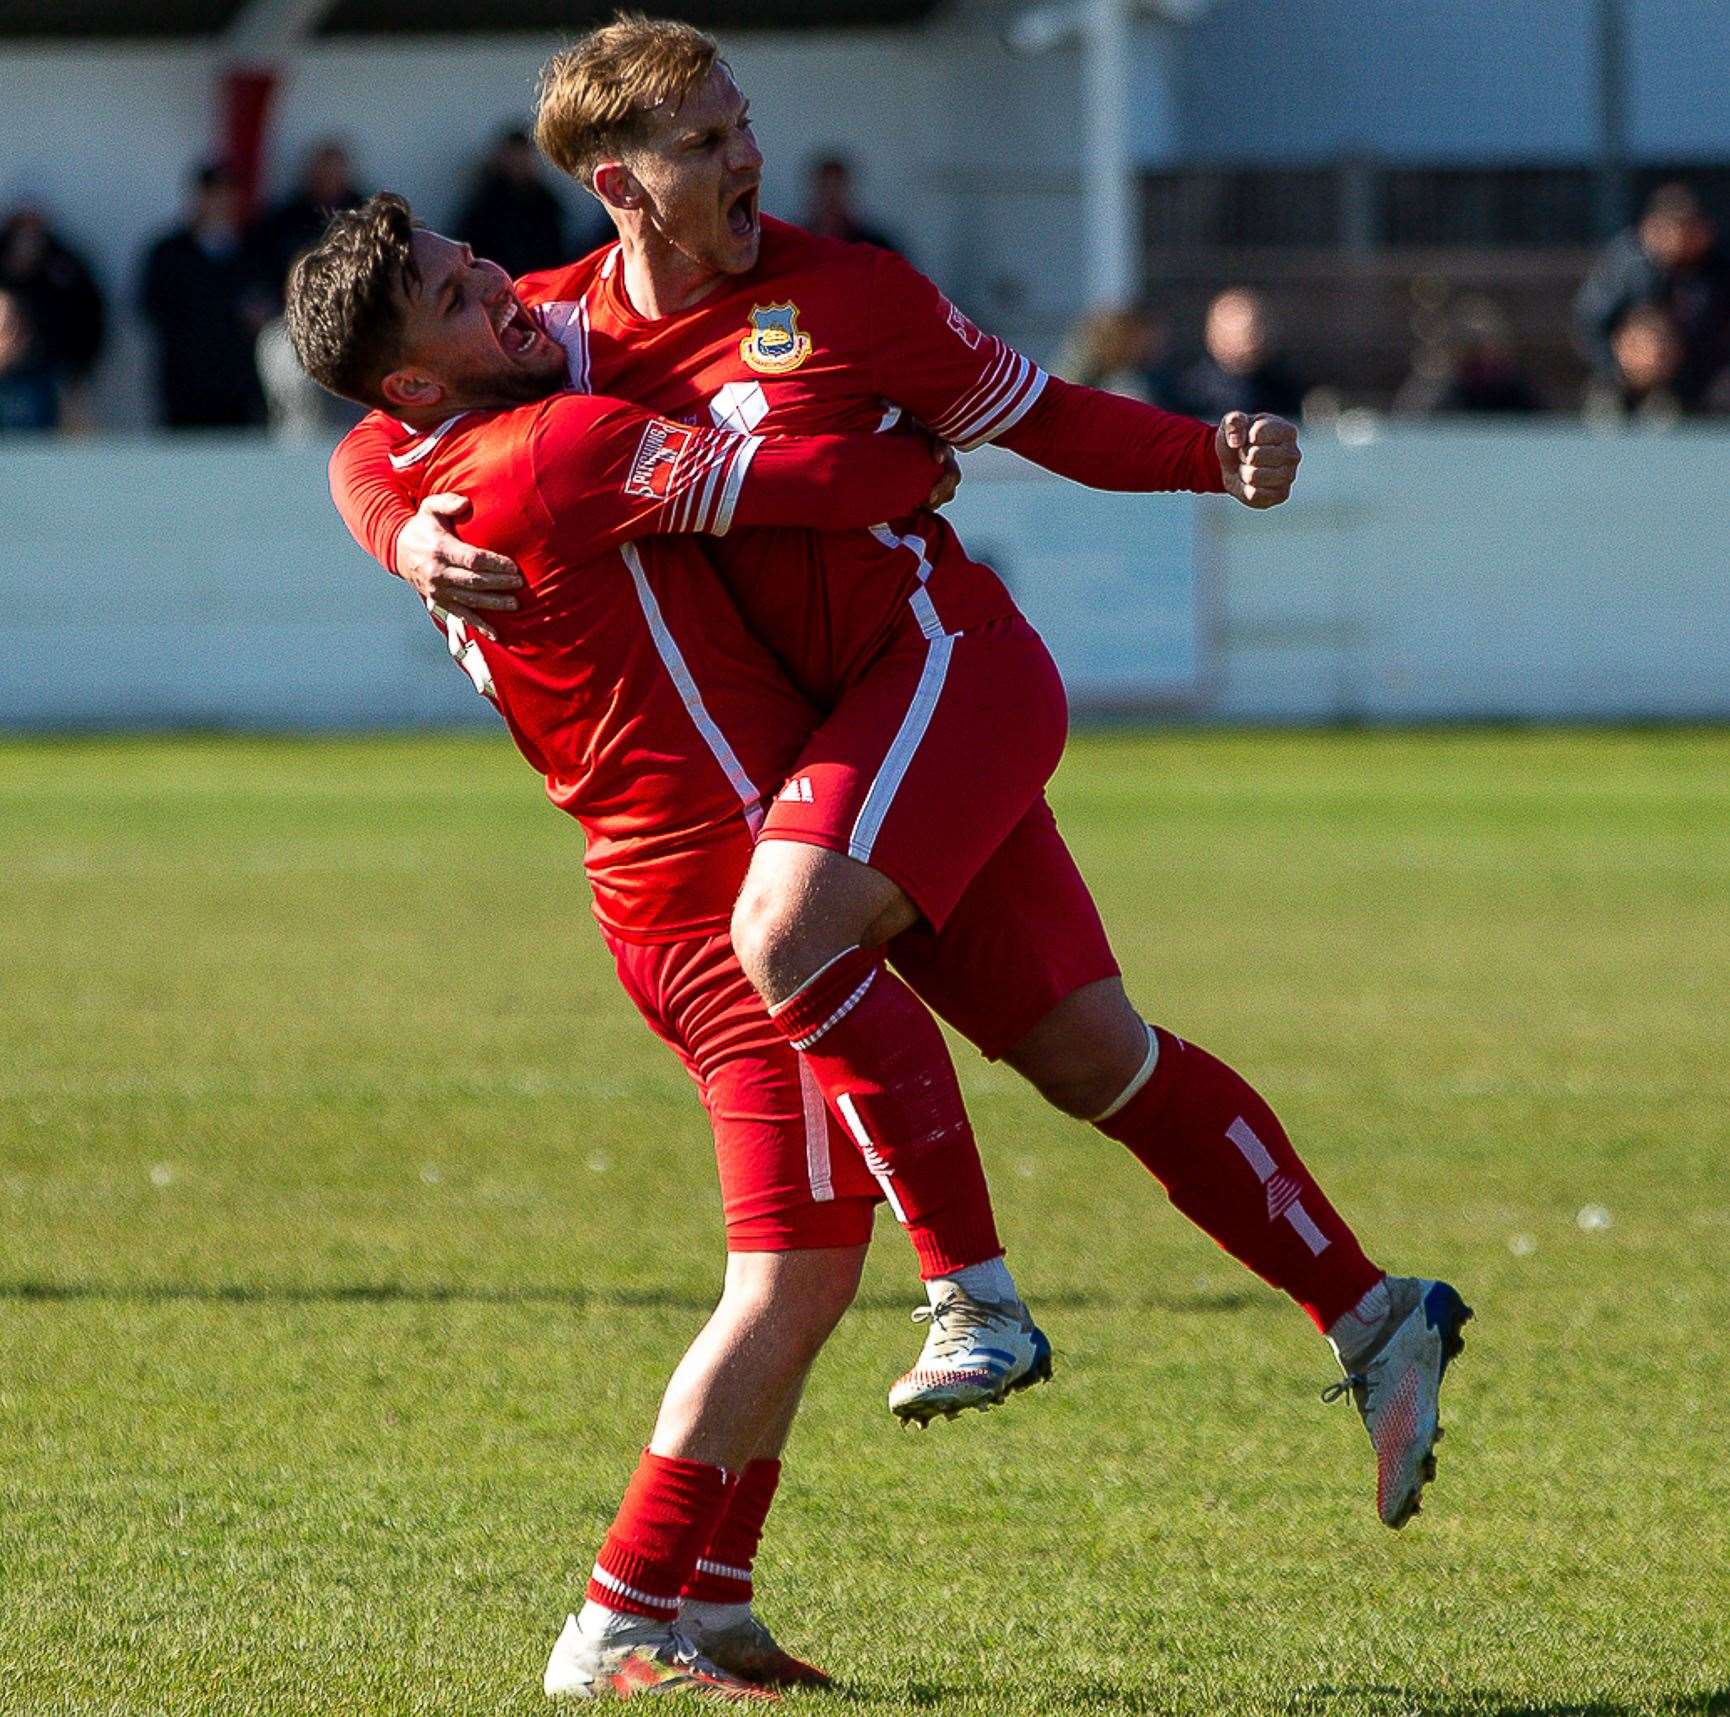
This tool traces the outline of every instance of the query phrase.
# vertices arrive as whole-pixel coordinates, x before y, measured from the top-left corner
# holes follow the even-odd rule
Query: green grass
[[[1005,1073],[961,1057],[1018,1272],[1058,1344],[1058,1382],[999,1413],[899,1436],[881,1395],[916,1346],[908,1250],[885,1225],[864,1296],[816,1372],[763,1562],[762,1607],[783,1635],[845,1678],[844,1712],[1730,1713],[1730,1339],[1730,735],[1491,735],[1094,738],[1075,743],[1055,795],[1145,1009],[1234,1061],[1264,1088],[1376,1256],[1459,1281],[1480,1313],[1450,1392],[1441,1479],[1421,1520],[1396,1538],[1374,1523],[1367,1446],[1349,1408],[1318,1405],[1328,1358],[1303,1319],[1186,1227],[1126,1156],[1040,1107]],[[576,836],[501,741],[140,742],[0,746],[0,1466],[0,1711],[7,1713],[537,1713],[543,1655],[586,1570],[674,1357],[712,1303],[722,1258],[709,1144],[683,1073],[631,1014],[586,919]]]

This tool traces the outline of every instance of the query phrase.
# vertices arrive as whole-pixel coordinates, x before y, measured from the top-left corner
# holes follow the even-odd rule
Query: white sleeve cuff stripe
[[[744,438],[731,463],[714,522],[711,528],[714,535],[725,535],[730,528],[738,498],[751,463],[764,438],[753,435]]]
[[[675,533],[702,529],[703,503],[708,499],[708,492],[703,486],[706,477],[712,487],[714,472],[732,452],[731,437],[721,438],[705,438],[686,449],[673,476],[671,492],[665,503],[667,528]]]
[[[958,446],[978,442],[997,419],[1009,410],[1029,380],[1033,367],[1025,358],[1018,357],[1014,368],[1001,385],[982,402],[972,416],[957,426],[952,439]]]
[[[999,341],[995,358],[971,391],[960,398],[931,425],[941,435],[951,427],[963,423],[977,410],[979,403],[997,390],[1007,373],[1013,368],[1019,356]]]
[[[990,363],[981,372],[972,390],[954,402],[945,417],[949,419],[962,419],[976,406],[977,402],[996,387],[1007,369],[1013,364],[1016,354],[1000,341],[995,341]]]
[[[694,503],[692,529],[705,532],[712,528],[714,500],[718,483],[726,466],[736,451],[730,447],[712,452],[706,462],[706,476],[699,499]]]
[[[1026,414],[1040,397],[1049,378],[1047,372],[1037,366],[1033,366],[1033,379],[1019,399],[1006,411],[997,417],[985,431],[957,445],[967,450],[997,439],[1014,427]]]
[[[675,529],[682,531],[698,528],[696,516],[699,510],[699,494],[703,479],[716,457],[715,449],[706,441],[699,441],[687,450],[676,479],[677,487],[677,502],[670,519]]]

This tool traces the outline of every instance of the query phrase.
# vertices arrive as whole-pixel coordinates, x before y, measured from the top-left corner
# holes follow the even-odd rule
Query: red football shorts
[[[922,924],[894,939],[888,948],[892,963],[926,1004],[994,1061],[1009,1051],[1063,999],[1085,985],[1120,974],[1093,897],[1059,831],[1049,806],[1042,795],[975,876],[939,933]]]
[[[1025,619],[1013,615],[958,634],[910,632],[908,640],[885,651],[847,691],[831,715],[815,730],[767,813],[760,838],[801,841],[847,855],[884,873],[902,889],[932,926],[943,928],[973,880],[1034,807],[1061,756],[1067,732],[1067,704],[1059,674],[1042,639]]]
[[[623,984],[649,1025],[678,1055],[698,1089],[713,1130],[729,1252],[784,1251],[859,1245],[868,1242],[881,1193],[854,1144],[831,1118],[820,1094],[746,978],[725,933],[664,944],[632,944],[602,932]]]

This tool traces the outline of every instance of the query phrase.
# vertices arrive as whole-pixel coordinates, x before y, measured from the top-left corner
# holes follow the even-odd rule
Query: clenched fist
[[[1227,414],[1216,432],[1216,448],[1227,492],[1247,506],[1263,509],[1275,506],[1289,498],[1301,458],[1294,424],[1266,413],[1253,416],[1240,411]]]

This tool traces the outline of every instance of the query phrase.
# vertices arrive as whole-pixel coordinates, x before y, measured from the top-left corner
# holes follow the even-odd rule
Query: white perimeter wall
[[[1730,516],[1720,504],[1730,435],[1606,438],[1565,430],[1475,434],[1404,429],[1354,446],[1312,438],[1297,499],[1264,515],[1225,501],[1100,496],[1047,477],[996,451],[972,457],[955,517],[964,537],[992,557],[1052,644],[1078,704],[1178,709],[1209,720],[1730,718]],[[254,442],[171,445],[142,440],[76,449],[0,449],[0,728],[201,724],[297,728],[492,720],[407,589],[368,563],[344,535],[325,498],[322,454]]]

